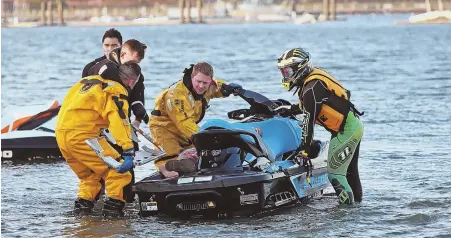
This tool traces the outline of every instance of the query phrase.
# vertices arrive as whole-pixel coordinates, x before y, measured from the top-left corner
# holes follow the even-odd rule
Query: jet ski
[[[56,99],[47,105],[37,105],[18,108],[5,108],[2,117],[1,144],[2,158],[8,160],[26,160],[31,158],[56,159],[62,158],[59,148],[56,141],[55,131],[57,116],[62,105]],[[148,151],[140,155],[140,159],[147,161],[148,158],[155,158],[155,156],[149,156],[149,154],[156,154],[155,150],[149,148],[153,142],[152,138],[137,127],[133,127],[133,140],[141,143],[140,149],[144,148]]]
[[[161,214],[185,218],[193,216],[200,216],[211,218],[237,216],[247,216],[273,209],[302,202],[308,202],[311,198],[322,195],[323,191],[328,185],[328,178],[325,165],[316,167],[309,159],[299,156],[302,130],[302,122],[294,116],[284,118],[278,114],[281,108],[288,108],[291,104],[283,99],[271,100],[260,94],[249,90],[242,89],[236,94],[249,103],[250,108],[232,111],[228,113],[228,118],[237,121],[233,122],[216,119],[206,121],[201,127],[199,132],[193,135],[192,140],[199,159],[197,172],[182,174],[177,178],[167,179],[157,172],[136,183],[133,187],[133,191],[138,195],[140,215],[144,217]],[[316,146],[318,155],[326,150],[327,144],[317,141]]]
[[[40,157],[45,158],[59,158],[61,155],[56,141],[54,128],[55,128],[57,116],[61,106],[57,100],[53,100],[49,105],[32,106],[22,107],[20,109],[7,107],[3,112],[2,118],[1,141],[2,159],[23,159]]]

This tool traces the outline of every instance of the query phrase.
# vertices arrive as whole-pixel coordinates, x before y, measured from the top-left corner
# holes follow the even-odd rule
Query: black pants
[[[360,141],[356,148],[355,152],[347,170],[347,173],[346,178],[352,190],[354,197],[354,201],[356,202],[360,202],[362,201],[363,191],[362,193],[362,188],[359,176],[358,167],[358,159],[359,157]]]
[[[124,195],[124,200],[129,203],[133,202],[134,200],[135,194],[132,190],[132,186],[133,186],[135,182],[135,177],[134,170],[133,167],[130,171],[132,178],[131,182],[126,186],[125,185],[123,193]],[[116,145],[111,145],[121,154],[123,153],[122,148]],[[139,145],[137,142],[133,141],[134,149],[135,151],[139,150]]]

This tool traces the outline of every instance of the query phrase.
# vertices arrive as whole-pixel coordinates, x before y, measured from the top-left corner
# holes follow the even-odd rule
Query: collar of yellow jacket
[[[99,75],[92,75],[94,76],[89,76],[82,79],[81,79],[80,83],[91,84],[101,84],[102,86],[102,90],[105,92],[112,94],[118,95],[122,94],[123,95],[128,96],[128,90],[120,83],[112,80],[104,79]]]

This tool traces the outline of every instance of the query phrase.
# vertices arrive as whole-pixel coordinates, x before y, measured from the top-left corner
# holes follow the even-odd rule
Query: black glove
[[[239,92],[242,87],[241,85],[235,83],[231,83],[229,84],[223,84],[221,88],[221,93],[222,91],[223,96],[227,97],[231,95],[232,93],[236,96],[237,96]]]
[[[140,121],[143,120],[147,125],[149,121],[149,116],[148,116],[146,111],[142,104],[141,103],[137,103],[133,105],[132,106],[131,108],[136,118],[136,120]]]
[[[288,117],[297,115],[302,113],[302,111],[299,106],[298,104],[292,104],[289,108],[285,106],[282,107],[277,110],[276,113],[283,117]]]
[[[119,75],[119,71],[117,65],[111,62],[107,62],[103,67],[99,69],[99,74],[102,78],[111,80],[119,82],[121,82]]]
[[[291,108],[286,108],[284,107],[279,109],[275,112],[278,114],[282,117],[289,117],[293,115]]]
[[[311,144],[307,151],[308,151],[308,157],[311,159],[317,158],[318,157],[321,150],[322,144],[323,143],[319,140],[313,140],[311,143]]]

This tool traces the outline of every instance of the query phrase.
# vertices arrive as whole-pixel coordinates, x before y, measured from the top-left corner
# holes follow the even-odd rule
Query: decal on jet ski
[[[196,182],[201,182],[210,181],[212,180],[212,176],[203,176],[199,177],[195,177],[194,180]]]
[[[221,154],[221,150],[213,150],[211,151],[212,155],[213,156],[215,157]]]
[[[158,211],[158,209],[157,202],[141,202],[141,209],[144,211]]]
[[[258,135],[263,136],[263,134],[260,128],[256,127],[253,127],[253,128],[257,133]]]
[[[181,177],[183,178],[179,178],[177,182],[177,184],[181,184],[192,183],[194,179],[193,177]]]
[[[318,176],[313,176],[309,177],[310,183],[307,180],[302,174],[298,175],[297,175],[290,177],[290,179],[299,197],[301,197],[313,195],[318,191],[318,187],[323,186],[327,186],[328,184],[328,178],[327,174],[323,174]]]
[[[51,105],[48,109],[37,114],[34,114],[17,119],[10,124],[2,128],[1,131],[2,134],[14,131],[18,128],[27,123],[31,120],[39,120],[43,119],[47,117],[54,117],[58,111],[60,106],[58,101],[54,100]]]
[[[10,150],[3,150],[1,154],[1,158],[12,158],[13,156],[13,152]]]
[[[257,193],[253,193],[255,194],[240,195],[240,204],[242,205],[246,205],[255,204],[259,202],[258,195]]]
[[[201,152],[201,156],[211,156],[216,157],[220,155],[222,151],[223,150],[202,150]],[[196,151],[193,152],[197,153]]]
[[[306,180],[304,185],[305,187],[310,186],[311,183],[312,186],[316,186],[326,183],[328,183],[328,178],[326,174],[325,175],[309,177],[310,179],[310,183],[309,185]]]
[[[258,168],[261,171],[267,171],[270,166],[272,170],[271,172],[279,170],[277,165],[273,165],[272,166],[271,161],[264,157],[259,157],[258,159],[257,157],[257,162],[255,163],[254,168]]]
[[[196,182],[204,182],[211,181],[213,178],[213,176],[201,176],[197,177],[182,177],[178,179],[177,184],[184,184]]]

